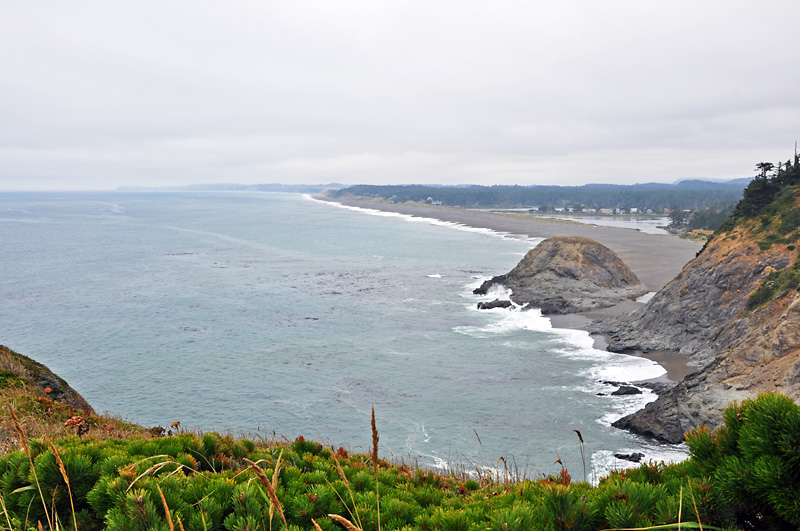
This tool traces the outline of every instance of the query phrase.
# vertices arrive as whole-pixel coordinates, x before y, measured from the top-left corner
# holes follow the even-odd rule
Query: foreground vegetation
[[[501,531],[535,529],[560,530],[648,528],[759,529],[799,529],[800,516],[800,407],[783,395],[766,394],[725,410],[725,425],[713,434],[700,427],[687,434],[692,458],[678,464],[649,463],[630,470],[611,473],[596,486],[574,481],[566,469],[553,476],[521,480],[505,475],[468,478],[442,475],[427,470],[389,463],[378,458],[378,432],[373,420],[371,451],[355,455],[300,437],[289,443],[255,441],[212,433],[196,434],[182,432],[154,439],[144,434],[126,438],[109,437],[94,428],[83,436],[69,435],[54,440],[28,439],[14,409],[7,411],[22,448],[0,458],[0,525],[10,529],[63,528],[124,530],[154,529],[173,530],[341,530],[451,530],[484,529]]]

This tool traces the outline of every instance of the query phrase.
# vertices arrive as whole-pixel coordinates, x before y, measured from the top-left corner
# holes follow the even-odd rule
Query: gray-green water
[[[44,363],[71,383],[98,411],[108,411],[147,426],[180,421],[183,426],[260,435],[317,438],[356,450],[369,443],[369,408],[375,406],[383,454],[437,467],[452,463],[494,465],[501,455],[532,474],[556,471],[559,456],[577,478],[583,473],[575,429],[581,430],[592,465],[598,473],[616,464],[613,452],[643,451],[650,458],[681,458],[683,450],[656,445],[610,427],[611,421],[642,406],[652,395],[628,397],[597,396],[615,389],[601,380],[635,380],[660,375],[664,370],[647,360],[594,350],[586,333],[554,329],[537,311],[475,310],[478,299],[470,291],[485,278],[509,270],[535,243],[436,222],[344,208],[299,195],[246,193],[0,193],[0,297],[0,342]]]

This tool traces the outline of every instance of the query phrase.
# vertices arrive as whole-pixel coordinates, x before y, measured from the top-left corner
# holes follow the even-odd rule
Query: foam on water
[[[666,374],[666,370],[656,362],[644,358],[595,349],[593,340],[588,332],[582,330],[553,328],[549,318],[542,316],[541,310],[537,308],[527,309],[515,304],[512,308],[496,308],[488,310],[475,310],[496,316],[496,320],[483,326],[467,326],[457,327],[455,331],[477,337],[485,337],[492,334],[504,334],[519,330],[524,330],[553,333],[563,339],[567,347],[556,351],[561,354],[594,362],[597,364],[585,373],[586,378],[593,380],[605,380],[634,382],[656,378]],[[511,290],[502,286],[494,286],[479,300],[510,300]],[[476,309],[474,296],[469,308]],[[467,288],[480,285],[480,281],[476,284],[471,284]]]

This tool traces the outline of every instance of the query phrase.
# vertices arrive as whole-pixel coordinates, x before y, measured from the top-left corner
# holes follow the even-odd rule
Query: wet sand
[[[701,243],[681,239],[676,236],[647,234],[634,229],[588,225],[575,222],[540,218],[530,215],[488,212],[421,204],[398,204],[349,199],[335,201],[345,205],[434,219],[461,224],[470,227],[490,229],[498,232],[534,238],[546,238],[558,236],[579,236],[592,239],[612,249],[651,291],[658,291],[680,273],[685,264],[691,260],[702,247]],[[548,316],[554,328],[590,330],[593,320],[631,313],[643,305],[634,301],[629,301],[613,307],[581,314]],[[679,353],[665,351],[648,353],[632,352],[628,354],[643,356],[660,364],[667,372],[667,380],[676,381],[695,371],[697,367],[687,365],[690,358]],[[606,336],[594,334],[595,348],[605,350],[609,340]],[[502,274],[508,271],[498,271],[494,274]]]

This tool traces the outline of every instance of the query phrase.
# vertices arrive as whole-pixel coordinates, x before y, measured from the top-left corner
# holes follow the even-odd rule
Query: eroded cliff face
[[[749,304],[752,295],[779,272],[792,273],[798,254],[790,236],[782,243],[763,245],[767,238],[766,224],[751,220],[717,237],[646,305],[628,316],[611,319],[600,323],[598,330],[613,336],[608,350],[623,352],[627,350],[676,350],[688,355],[700,371],[687,377],[642,410],[617,421],[614,426],[674,443],[681,442],[686,431],[700,423],[716,429],[721,423],[721,410],[731,402],[765,391],[780,391],[797,400],[800,396],[800,297],[795,286],[771,293],[763,305]]]
[[[613,306],[618,303],[644,294],[647,290],[637,277],[619,258],[613,251],[595,241],[580,237],[554,237],[543,241],[528,253],[518,265],[507,274],[494,277],[475,290],[475,294],[486,294],[493,285],[502,285],[512,290],[511,298],[515,303],[541,309],[543,314],[566,314]]]

